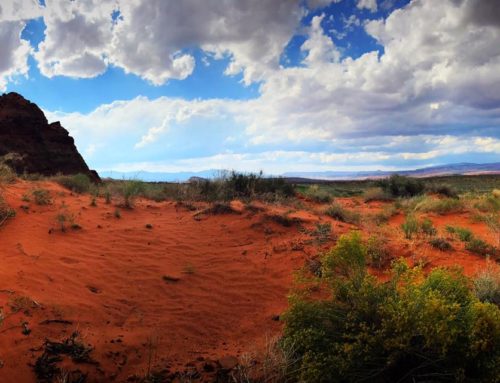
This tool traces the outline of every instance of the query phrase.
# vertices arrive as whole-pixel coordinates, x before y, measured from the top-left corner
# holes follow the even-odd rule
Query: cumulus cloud
[[[378,8],[377,4],[377,0],[358,0],[357,3],[357,8],[360,9],[367,9],[371,11],[372,12],[376,12]]]
[[[5,91],[8,81],[17,75],[26,75],[29,69],[27,60],[31,50],[29,43],[20,37],[21,33],[24,28],[24,22],[20,21],[0,21],[0,90]]]

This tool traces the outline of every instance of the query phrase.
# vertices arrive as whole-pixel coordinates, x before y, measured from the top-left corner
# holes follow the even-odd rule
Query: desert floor
[[[302,200],[302,208],[255,203],[251,209],[239,201],[232,201],[234,212],[229,214],[198,213],[207,205],[196,204],[197,212],[174,202],[137,201],[134,210],[120,209],[121,218],[115,216],[116,207],[99,198],[96,206],[90,206],[90,196],[74,194],[54,183],[18,181],[3,187],[3,194],[10,206],[16,210],[16,216],[0,227],[0,298],[4,319],[0,327],[0,381],[26,383],[36,381],[32,366],[40,355],[45,339],[62,340],[77,330],[86,344],[93,345],[92,357],[97,363],[77,366],[90,374],[88,382],[125,381],[134,374],[144,375],[150,365],[156,369],[184,370],[191,362],[219,359],[228,355],[237,357],[262,349],[269,340],[280,333],[282,326],[278,316],[286,310],[288,294],[293,286],[295,273],[319,253],[333,246],[338,235],[360,227],[365,236],[373,232],[382,233],[394,257],[406,257],[410,262],[425,261],[426,268],[444,265],[461,265],[467,275],[473,275],[486,265],[486,258],[465,251],[461,242],[453,241],[454,251],[442,252],[431,247],[424,241],[410,242],[405,240],[399,227],[404,218],[401,214],[394,216],[386,227],[378,227],[363,219],[358,227],[333,220],[321,213],[323,206]],[[495,237],[484,223],[473,222],[468,213],[451,215],[427,215],[442,233],[446,224],[468,227],[479,237],[493,244]],[[366,204],[360,199],[339,198],[338,202],[367,216],[381,210],[385,203],[375,202]],[[35,188],[45,188],[51,192],[52,204],[43,207],[22,199]],[[62,211],[72,213],[81,229],[61,231],[55,217]],[[332,224],[332,238],[322,243],[315,241],[312,233],[318,222]],[[286,227],[275,218],[288,213],[291,224]],[[371,270],[383,279],[385,272]]]

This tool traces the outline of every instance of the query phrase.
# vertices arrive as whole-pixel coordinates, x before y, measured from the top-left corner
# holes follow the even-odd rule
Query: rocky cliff
[[[58,173],[67,174],[86,173],[93,181],[98,181],[99,177],[95,171],[90,170],[74,144],[74,140],[59,122],[49,123],[41,109],[35,104],[25,99],[17,93],[10,93],[0,96],[0,157],[8,155],[6,162],[18,173],[38,173],[44,175],[54,175]]]

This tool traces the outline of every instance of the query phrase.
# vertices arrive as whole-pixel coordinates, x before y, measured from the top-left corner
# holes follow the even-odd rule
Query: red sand
[[[3,306],[5,319],[0,328],[0,381],[35,382],[35,376],[29,364],[34,362],[45,339],[60,340],[78,329],[86,342],[94,346],[93,356],[100,364],[99,368],[91,366],[89,382],[123,381],[133,374],[144,374],[147,367],[151,341],[154,351],[154,365],[160,368],[182,369],[189,362],[201,356],[214,359],[227,355],[237,356],[263,346],[267,338],[280,332],[282,324],[272,319],[287,309],[287,295],[293,283],[293,272],[304,266],[304,260],[315,255],[321,250],[312,245],[292,246],[306,238],[295,226],[285,227],[264,218],[272,212],[285,212],[289,209],[261,205],[268,211],[249,213],[240,202],[232,206],[242,214],[202,215],[196,218],[193,212],[169,202],[138,201],[134,210],[121,209],[121,219],[114,217],[115,207],[99,199],[97,207],[91,207],[89,195],[72,195],[57,184],[20,181],[4,188],[3,193],[9,204],[16,209],[17,216],[1,228],[0,302]],[[455,251],[443,253],[424,245],[417,249],[428,258],[431,266],[460,264],[470,276],[486,263],[485,259],[464,251],[462,244],[454,242]],[[480,236],[493,243],[486,226],[471,223],[465,216],[433,216],[433,220],[440,229],[447,223],[470,227]],[[299,211],[289,215],[301,220],[306,227],[312,228],[317,221],[332,222],[335,234],[347,232],[352,225],[335,222],[310,211]],[[74,215],[82,230],[61,233],[55,220],[63,202]],[[21,197],[36,186],[50,189],[54,203],[46,207],[24,202]],[[392,247],[399,249],[394,256],[411,254],[399,228],[402,218],[398,215],[390,222]],[[343,198],[340,202],[366,213],[376,212],[383,204],[363,204]],[[32,303],[27,312],[13,312],[8,303],[23,295]],[[52,319],[70,320],[72,324],[40,323]],[[25,321],[33,332],[23,336],[21,324]],[[164,281],[163,276],[179,278],[177,282]],[[20,205],[31,205],[26,213]],[[323,249],[333,246],[331,242],[324,245]]]

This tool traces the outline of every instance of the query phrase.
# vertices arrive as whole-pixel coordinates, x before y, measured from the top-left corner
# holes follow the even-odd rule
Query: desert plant
[[[380,269],[388,265],[392,257],[388,249],[385,241],[379,236],[375,235],[371,235],[368,239],[366,245],[367,259],[369,264],[374,267]]]
[[[129,209],[133,209],[135,199],[144,191],[144,185],[143,181],[133,180],[122,181],[121,188],[121,194],[123,198],[123,207]]]
[[[430,193],[438,194],[443,196],[445,197],[454,198],[458,198],[458,192],[451,185],[445,184],[429,184],[431,185],[426,185],[426,190]]]
[[[464,208],[464,203],[460,199],[450,198],[444,198],[440,199],[432,198],[428,197],[416,205],[415,209],[424,212],[432,212],[443,215],[446,214],[463,212]]]
[[[121,211],[117,208],[116,208],[113,215],[114,215],[115,218],[120,219],[121,217]]]
[[[336,220],[352,224],[357,224],[360,220],[360,216],[358,213],[348,210],[344,208],[338,203],[334,202],[325,210],[325,214]]]
[[[294,379],[301,382],[352,382],[357,381],[398,382],[460,380],[467,381],[495,381],[500,367],[500,309],[493,304],[480,302],[469,288],[469,281],[459,270],[436,268],[426,276],[420,268],[410,268],[402,261],[395,262],[389,281],[384,283],[367,273],[364,264],[364,252],[358,235],[340,237],[339,244],[326,255],[321,280],[324,291],[323,298],[314,297],[306,290],[300,290],[290,298],[290,309],[283,317],[285,324],[283,345],[294,345],[294,356],[299,360]]]
[[[473,253],[480,255],[486,256],[490,255],[495,255],[496,251],[496,249],[492,246],[483,240],[477,238],[473,238],[469,241],[465,243],[465,249]]]
[[[11,167],[1,161],[0,162],[0,184],[3,183],[11,183],[15,181],[17,176],[15,172],[11,169]]]
[[[330,203],[332,200],[332,196],[326,190],[322,189],[320,189],[319,185],[312,185],[303,193],[305,197],[314,202],[319,203]]]
[[[415,216],[410,214],[406,216],[405,220],[401,226],[402,229],[404,233],[406,239],[412,239],[413,235],[417,233],[419,228],[418,222]]]
[[[384,190],[380,187],[375,187],[377,188],[370,188],[366,190],[363,194],[363,198],[365,202],[378,201],[391,201],[395,198],[394,197],[386,191]]]
[[[402,176],[396,174],[391,176],[387,179],[380,180],[378,184],[382,189],[391,195],[395,197],[410,197],[418,195],[423,193],[425,188],[424,184],[421,180],[414,178]]]
[[[0,194],[0,226],[4,224],[9,218],[13,218],[16,214],[15,210],[12,209],[7,203],[3,197],[1,193]]]
[[[498,307],[500,304],[500,271],[499,267],[493,264],[489,263],[487,267],[478,273],[473,280],[474,287],[474,291],[477,297],[483,302],[488,302],[496,304]]]
[[[40,205],[48,205],[52,203],[50,192],[45,189],[40,188],[32,190],[33,201],[34,199],[35,204]]]
[[[429,241],[430,245],[435,248],[441,251],[445,251],[452,250],[452,246],[451,245],[446,239],[437,237],[439,238],[434,238]]]
[[[468,242],[473,239],[473,233],[469,230],[465,228],[454,226],[447,225],[445,229],[448,233],[453,234],[454,234],[463,242]]]
[[[81,193],[79,194],[85,193],[90,191],[92,184],[91,180],[87,175],[79,173],[74,175],[67,175],[59,176],[55,178],[56,182],[57,182],[64,187],[76,193]]]
[[[392,217],[398,214],[398,209],[395,204],[391,204],[391,205],[386,206],[379,212],[374,215],[373,219],[375,223],[379,225],[387,223]]]
[[[437,230],[434,226],[432,221],[430,219],[426,218],[422,220],[419,226],[420,226],[420,231],[424,234],[428,236],[433,236],[437,234]]]

